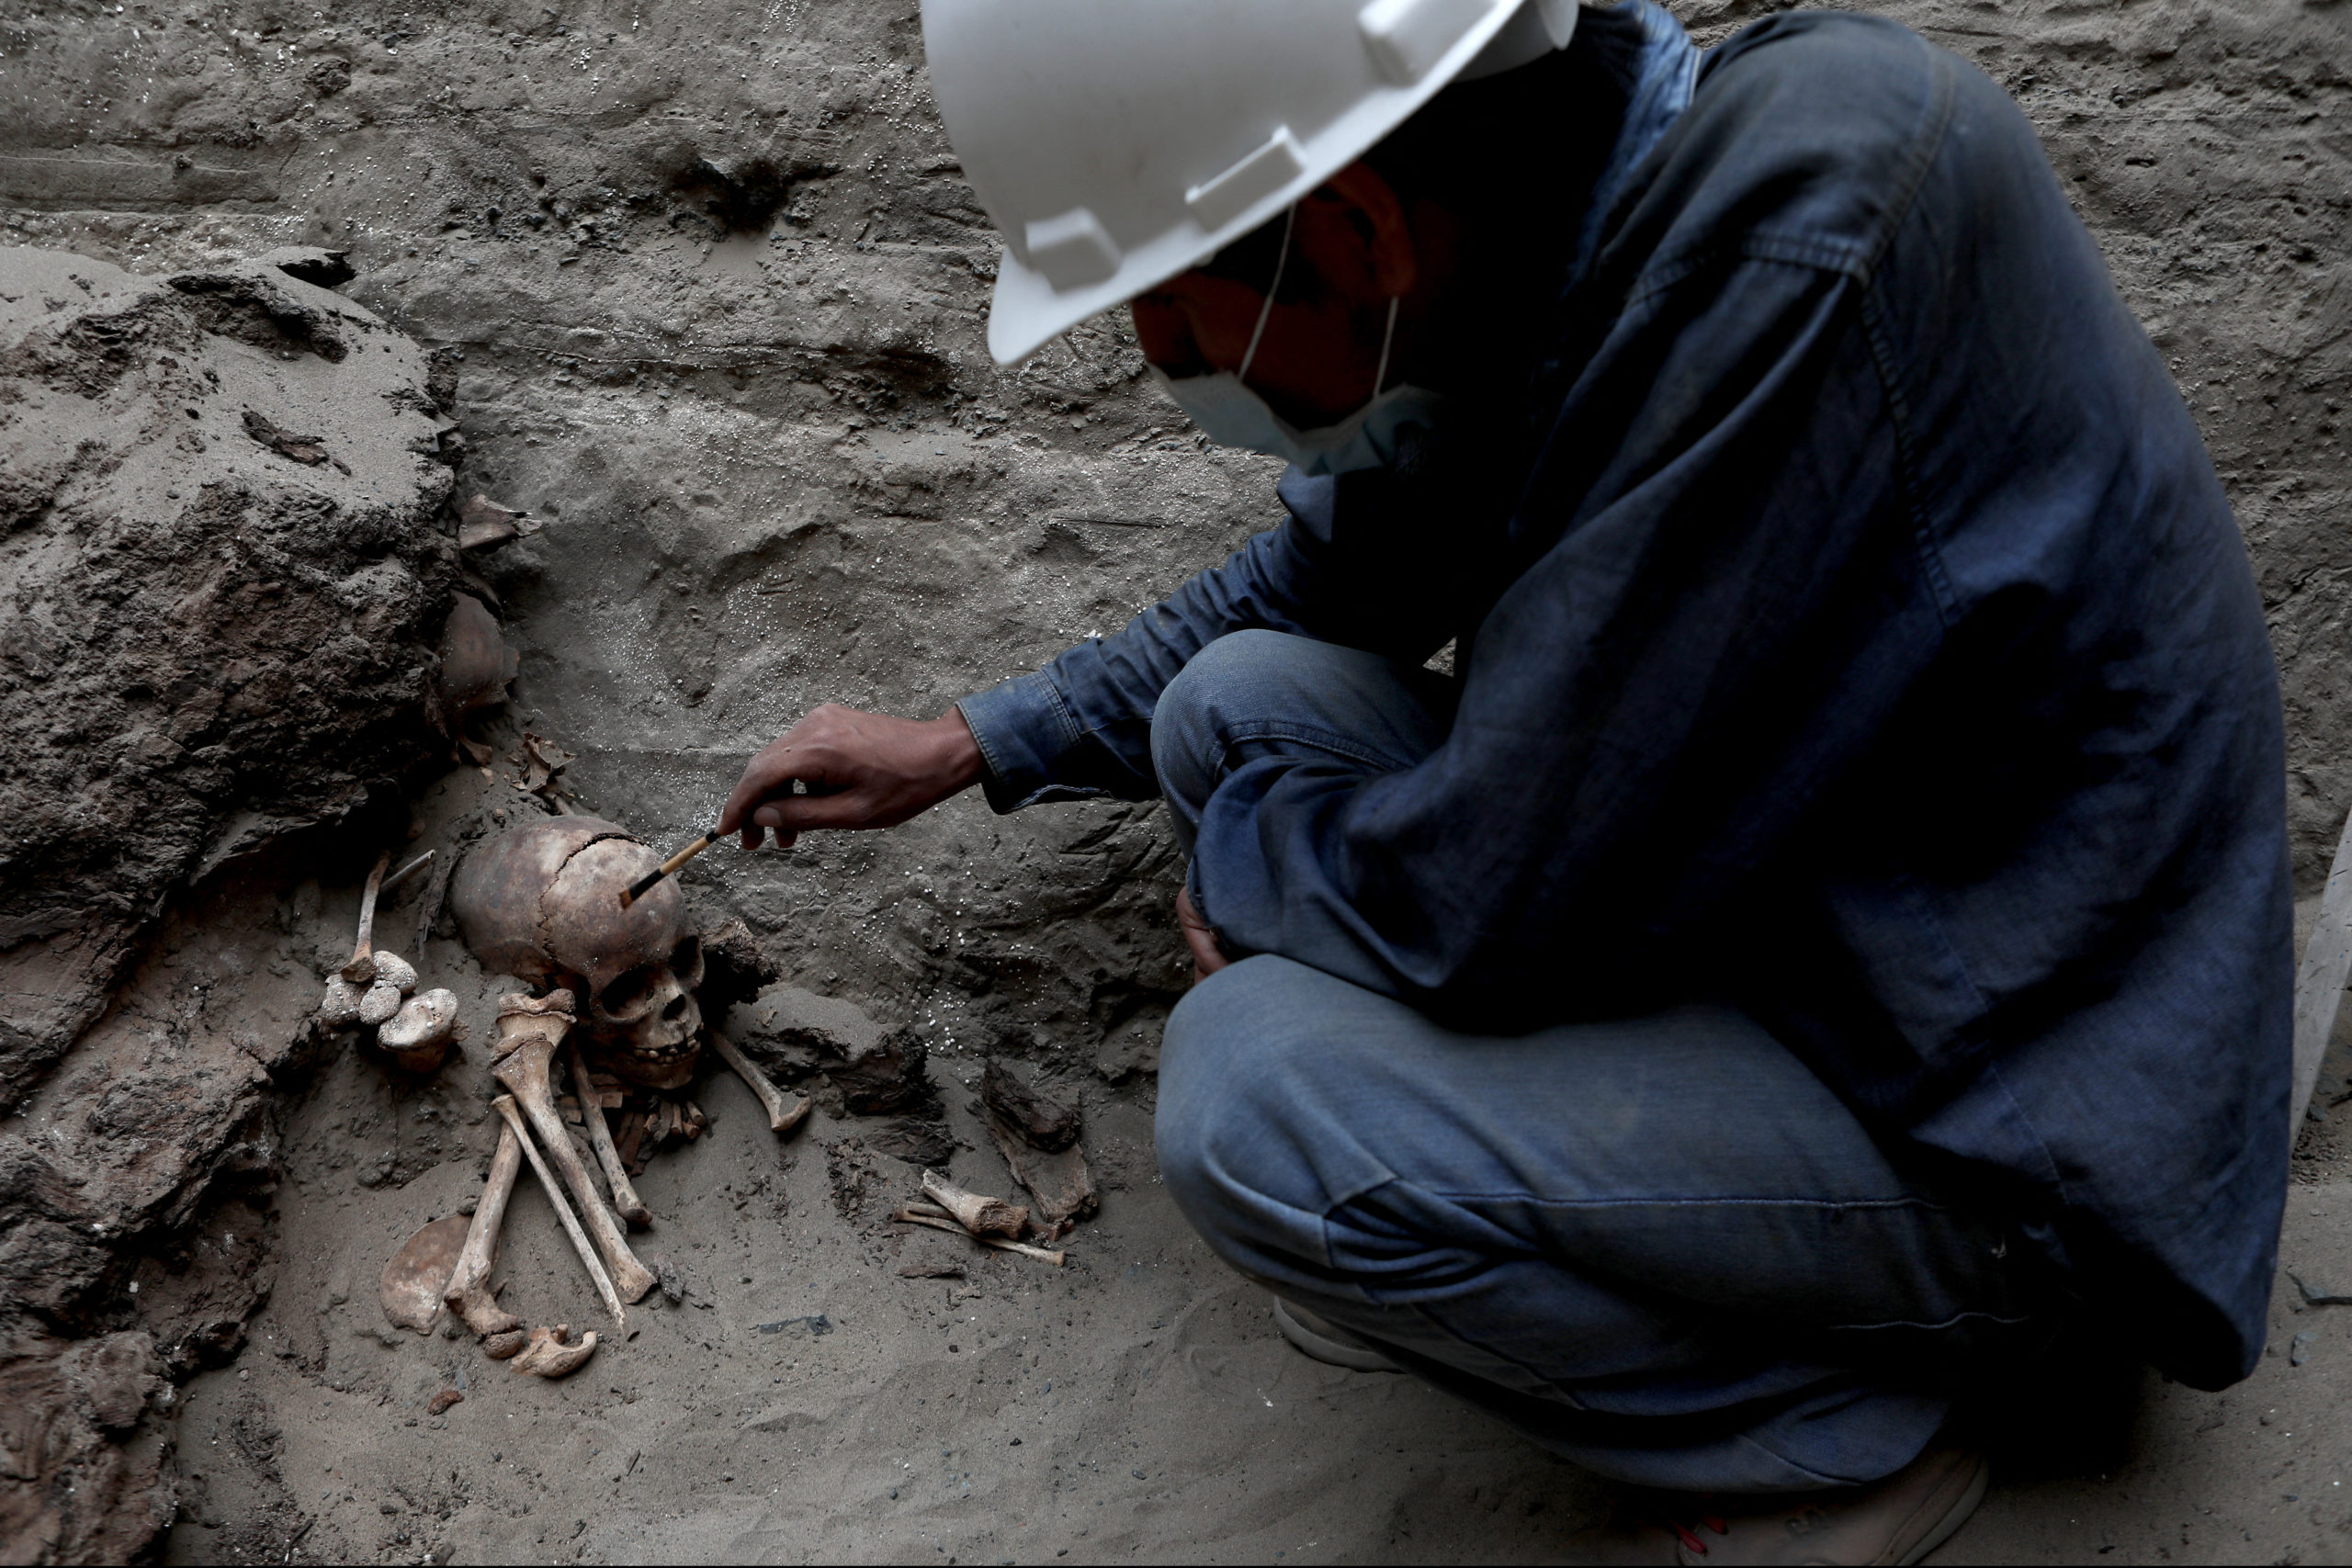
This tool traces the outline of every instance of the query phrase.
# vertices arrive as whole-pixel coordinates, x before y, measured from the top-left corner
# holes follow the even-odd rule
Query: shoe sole
[[[1924,1538],[1899,1559],[1899,1563],[1905,1568],[1917,1564],[1951,1538],[1971,1517],[1985,1494],[1989,1483],[1990,1465],[1980,1457],[1973,1478],[1963,1494]]]
[[[1385,1356],[1361,1344],[1350,1344],[1315,1331],[1295,1316],[1284,1301],[1276,1296],[1272,1313],[1280,1333],[1294,1347],[1315,1360],[1353,1371],[1397,1372],[1402,1370]]]

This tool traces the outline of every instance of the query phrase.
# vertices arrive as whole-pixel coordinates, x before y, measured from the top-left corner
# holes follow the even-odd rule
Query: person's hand
[[[1220,948],[1216,931],[1200,917],[1189,898],[1188,890],[1180,887],[1175,905],[1177,918],[1193,964],[1193,983],[1196,985],[1231,962]]]
[[[781,849],[809,829],[880,829],[900,824],[980,779],[985,769],[978,746],[960,711],[953,708],[935,720],[916,722],[828,703],[815,709],[751,759],[722,813],[715,831],[720,836],[740,831],[743,849],[757,849],[769,832]],[[793,794],[795,780],[807,784],[810,794]]]

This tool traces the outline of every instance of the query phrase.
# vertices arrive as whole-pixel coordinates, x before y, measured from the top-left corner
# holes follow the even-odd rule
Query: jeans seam
[[[1391,771],[1405,771],[1415,764],[1366,747],[1335,732],[1289,721],[1255,720],[1219,728],[1218,736],[1221,750],[1228,755],[1234,747],[1244,742],[1280,739],[1304,742],[1353,761]]]
[[[1430,1198],[1452,1202],[1508,1201],[1547,1208],[1583,1209],[1648,1207],[1712,1207],[1797,1208],[1849,1211],[1922,1209],[1939,1213],[1961,1213],[1954,1205],[1921,1197],[1851,1200],[1748,1197],[1544,1198],[1521,1192],[1451,1191],[1419,1188]]]

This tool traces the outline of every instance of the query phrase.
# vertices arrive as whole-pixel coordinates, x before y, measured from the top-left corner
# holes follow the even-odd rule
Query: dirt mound
[[[169,891],[288,831],[349,812],[369,786],[414,761],[435,724],[433,649],[458,571],[454,534],[438,517],[453,481],[437,451],[442,417],[424,351],[364,309],[297,276],[335,277],[332,254],[308,250],[153,278],[68,253],[0,249],[0,728],[10,737],[0,774],[0,1108],[15,1103],[98,1011],[130,945]]]

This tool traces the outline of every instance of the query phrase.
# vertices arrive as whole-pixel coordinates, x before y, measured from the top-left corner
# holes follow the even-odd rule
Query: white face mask
[[[1372,396],[1366,403],[1334,424],[1301,431],[1282,418],[1245,382],[1286,265],[1295,209],[1286,214],[1283,243],[1272,278],[1239,370],[1176,378],[1151,366],[1154,379],[1212,441],[1284,458],[1309,475],[1332,475],[1392,464],[1404,429],[1432,425],[1442,394],[1403,382],[1382,391],[1399,303],[1392,298]]]

